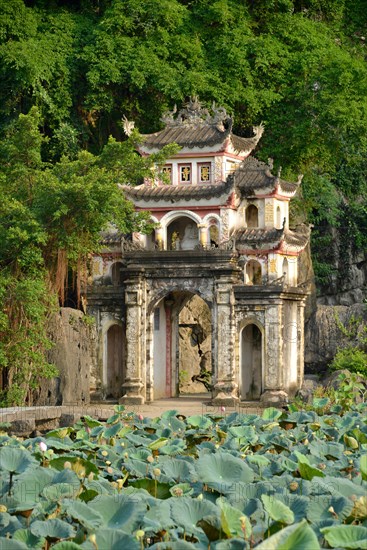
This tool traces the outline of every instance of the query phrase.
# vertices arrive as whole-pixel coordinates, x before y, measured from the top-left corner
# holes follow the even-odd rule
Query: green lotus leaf
[[[140,479],[129,482],[131,487],[145,489],[150,495],[160,499],[165,499],[171,497],[170,488],[170,484],[164,482],[154,480],[156,479],[151,479],[143,478],[145,479]]]
[[[80,483],[76,484],[64,483],[57,483],[48,486],[43,489],[42,494],[47,500],[52,501],[59,501],[65,498],[69,498],[77,496],[80,490]]]
[[[358,496],[365,496],[366,492],[366,488],[358,484],[354,481],[345,478],[333,476],[327,476],[322,480],[314,478],[312,482],[312,492],[315,493],[315,487],[319,486],[318,494],[328,493],[332,494],[336,496],[341,496],[351,498],[353,495]]]
[[[198,548],[197,545],[194,545],[188,542],[183,540],[178,541],[160,542],[153,545],[153,546],[149,547],[149,550],[194,550]]]
[[[26,471],[29,468],[38,464],[31,454],[27,450],[19,448],[12,446],[5,446],[0,449],[0,470],[4,470],[10,473],[17,473],[19,474]]]
[[[288,415],[284,420],[285,422],[289,422],[299,424],[304,424],[308,423],[313,422],[316,420],[317,414],[312,411],[307,412],[303,411],[297,411],[299,412],[294,412]]]
[[[266,457],[263,455],[256,454],[258,455],[247,455],[246,458],[247,462],[248,462],[257,466],[261,469],[264,468],[270,464],[270,460]]]
[[[228,431],[228,433],[234,437],[239,438],[242,444],[242,442],[246,442],[253,445],[257,442],[258,438],[258,437],[253,426],[236,426],[238,427],[231,426]]]
[[[270,408],[266,408],[263,412],[262,417],[263,420],[271,421],[275,421],[279,419],[282,415],[282,411],[273,407],[268,407]]]
[[[153,450],[157,450],[167,444],[168,439],[163,437],[160,437],[160,438],[154,441],[148,445],[149,449]]]
[[[99,475],[99,470],[97,466],[91,461],[74,455],[64,454],[63,455],[54,459],[50,460],[50,465],[54,468],[59,471],[63,471],[65,468],[65,462],[69,462],[73,465],[79,465],[85,469],[85,475],[89,475],[92,472]]]
[[[177,459],[170,457],[165,456],[159,458],[159,466],[165,475],[173,480],[178,481],[189,481],[196,477],[195,471],[193,466],[185,460]]]
[[[43,549],[46,541],[44,537],[35,536],[29,529],[20,529],[15,532],[13,536],[13,540],[16,540],[25,544],[27,548],[32,549]]]
[[[186,447],[186,443],[185,440],[181,439],[180,440],[174,439],[176,440],[172,440],[170,445],[166,445],[160,449],[160,453],[165,455],[174,456],[179,454],[183,452]]]
[[[209,454],[201,456],[197,461],[196,468],[200,481],[209,485],[214,484],[218,485],[222,483],[247,482],[252,482],[254,478],[254,472],[244,461],[239,458],[235,457],[228,453],[218,452],[215,454]]]
[[[362,477],[363,480],[367,481],[367,454],[364,454],[360,459],[360,469]]]
[[[213,550],[245,550],[249,548],[248,542],[244,540],[239,538],[231,538],[233,539],[225,540],[218,541],[209,547]]]
[[[83,550],[100,550],[141,550],[141,545],[135,536],[130,535],[119,529],[106,528],[100,529],[95,533],[96,541],[94,544],[87,539],[79,548],[83,548]]]
[[[250,521],[248,517],[243,514],[239,509],[232,506],[222,497],[217,500],[217,504],[221,510],[221,527],[223,531],[227,536],[229,538],[238,536],[242,536],[247,540],[251,535],[252,529]]]
[[[304,520],[299,523],[291,525],[279,531],[264,541],[260,544],[256,546],[256,550],[320,550],[320,545],[314,532],[308,524],[306,520]]]
[[[93,530],[99,528],[103,523],[103,519],[100,513],[94,510],[88,505],[82,501],[74,500],[64,500],[63,505],[63,509],[66,514],[76,520],[82,525],[88,529]]]
[[[333,496],[325,494],[324,495],[314,496],[310,500],[307,511],[307,518],[311,523],[328,519],[333,519],[344,520],[351,514],[353,507],[353,501],[341,496]]]
[[[93,418],[88,415],[83,415],[83,417],[82,417],[85,423],[89,428],[93,428],[99,426],[103,426],[103,423]]]
[[[276,497],[288,507],[290,508],[294,515],[295,522],[300,521],[305,518],[310,499],[304,496],[300,496],[296,494],[292,494],[276,493]]]
[[[111,438],[116,436],[119,431],[123,428],[123,426],[121,422],[117,422],[117,423],[109,427],[103,431],[103,437],[107,439]]]
[[[81,546],[71,541],[61,541],[63,542],[58,542],[58,543],[52,546],[52,550],[56,549],[57,550],[80,550]]]
[[[61,450],[70,451],[71,448],[73,444],[72,440],[68,438],[60,439],[54,438],[51,438],[47,439],[47,444],[48,448],[51,448],[57,450]]]
[[[338,525],[336,526],[326,527],[320,530],[327,542],[332,548],[337,547],[347,549],[354,549],[358,550],[367,549],[367,527],[354,525]]]
[[[156,500],[154,505],[148,510],[144,516],[143,522],[141,528],[144,530],[151,530],[156,532],[161,531],[167,531],[175,525],[173,520],[171,516],[171,501],[167,499],[168,500]]]
[[[329,405],[330,401],[331,400],[327,397],[324,397],[320,398],[314,398],[312,402],[312,407],[316,409],[322,409]]]
[[[14,540],[3,537],[0,537],[0,550],[28,550],[28,547],[23,543],[19,541]]]
[[[310,453],[315,456],[328,459],[342,459],[343,455],[344,448],[342,444],[334,442],[323,442],[318,440],[316,441],[312,441],[309,446]]]
[[[273,496],[269,496],[264,494],[261,497],[265,510],[274,521],[289,525],[293,523],[295,519],[294,514],[290,508],[278,499]]]
[[[204,415],[194,415],[193,416],[189,416],[186,420],[189,425],[195,427],[205,430],[213,426],[211,419]]]
[[[294,452],[298,459],[298,469],[300,474],[302,478],[311,481],[315,477],[325,477],[325,473],[321,470],[310,465],[309,461],[307,457],[301,453],[297,451]]]
[[[45,521],[37,520],[32,523],[30,527],[31,533],[36,536],[41,537],[56,539],[64,539],[71,538],[75,537],[76,533],[74,528],[68,523],[59,519],[49,519]]]
[[[133,495],[127,496],[121,494],[112,496],[102,495],[88,503],[88,506],[94,511],[100,514],[103,519],[105,526],[112,529],[122,529],[126,532],[132,532],[140,523],[147,508],[146,504],[142,501],[138,501]]]
[[[71,427],[61,427],[63,428],[58,428],[50,431],[48,432],[47,433],[45,437],[48,438],[56,438],[63,439],[67,437],[73,430],[73,428]]]
[[[187,533],[194,534],[202,531],[197,525],[198,521],[202,520],[206,516],[214,515],[219,516],[219,510],[216,505],[206,500],[199,500],[188,497],[183,497],[179,499],[172,499],[171,508],[171,515],[176,524],[184,528]]]

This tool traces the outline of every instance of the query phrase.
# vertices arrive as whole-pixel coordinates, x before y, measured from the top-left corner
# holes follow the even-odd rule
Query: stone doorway
[[[263,349],[263,340],[262,333],[257,325],[252,323],[245,326],[241,333],[241,361],[240,384],[240,392],[242,400],[259,400],[262,392]]]
[[[125,332],[122,326],[114,323],[108,330],[106,334],[106,370],[105,374],[106,388],[106,398],[120,398],[123,394],[122,385],[125,381],[126,373],[126,341]]]
[[[204,393],[210,390],[212,366],[212,318],[210,309],[207,303],[197,295],[191,292],[182,290],[183,291],[172,291],[155,306],[153,313],[153,400],[184,395]]]

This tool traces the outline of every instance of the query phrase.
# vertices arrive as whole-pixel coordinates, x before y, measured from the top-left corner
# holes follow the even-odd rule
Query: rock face
[[[206,362],[205,369],[211,372],[211,316],[209,308],[205,302],[197,296],[193,296],[181,311],[179,317],[179,371],[180,393],[203,393],[207,391],[201,382],[192,382],[192,376],[199,374],[200,366],[200,359],[199,350],[201,350]]]
[[[305,329],[305,372],[312,373],[323,374],[337,351],[338,347],[344,346],[348,343],[356,344],[352,339],[344,335],[340,325],[347,327],[352,318],[357,319],[356,325],[367,322],[367,309],[365,304],[358,303],[350,306],[336,306],[318,305],[316,310],[307,321]]]
[[[95,367],[95,343],[96,339],[94,326],[86,322],[86,317],[81,311],[70,308],[61,308],[59,312],[51,318],[49,329],[54,345],[48,353],[48,360],[57,366],[60,375],[51,380],[44,380],[34,401],[35,405],[89,404],[90,378],[90,373]]]

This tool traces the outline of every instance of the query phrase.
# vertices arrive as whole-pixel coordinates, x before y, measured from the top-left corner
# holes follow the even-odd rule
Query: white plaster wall
[[[166,397],[166,317],[163,299],[158,306],[160,313],[160,321],[159,330],[154,330],[154,310],[152,315],[153,337],[153,389],[154,399],[157,399]]]

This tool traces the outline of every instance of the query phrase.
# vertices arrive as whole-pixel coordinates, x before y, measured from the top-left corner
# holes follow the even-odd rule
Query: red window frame
[[[204,184],[208,184],[212,183],[212,167],[210,162],[200,162],[202,163],[197,163],[197,179],[198,183]],[[209,179],[204,181],[205,180],[201,180],[201,168],[203,168],[204,167],[208,167],[209,171]]]
[[[181,163],[183,164],[178,164],[179,178],[179,183],[182,184],[191,184],[192,182],[192,164],[190,163]],[[181,170],[186,167],[190,169],[190,179],[188,180],[182,180],[181,175]]]

